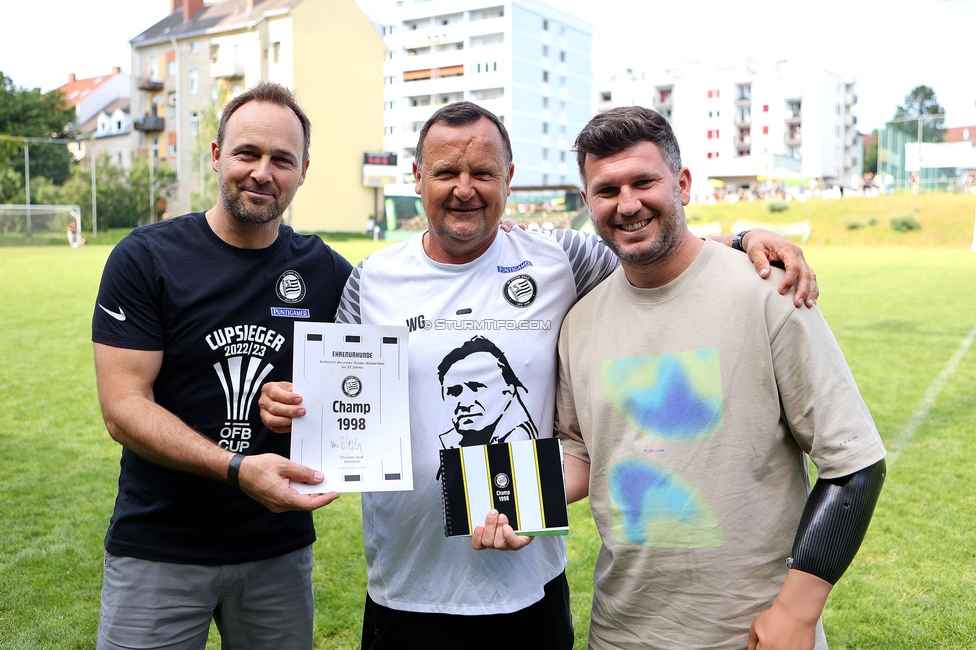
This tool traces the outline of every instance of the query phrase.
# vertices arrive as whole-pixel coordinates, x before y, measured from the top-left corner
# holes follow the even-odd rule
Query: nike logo
[[[118,312],[114,312],[106,308],[100,304],[97,305],[106,313],[113,318],[121,322],[126,320],[126,317],[121,307],[120,307]]]

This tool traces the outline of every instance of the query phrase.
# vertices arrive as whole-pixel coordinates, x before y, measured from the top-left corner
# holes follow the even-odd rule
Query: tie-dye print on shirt
[[[603,365],[603,390],[609,402],[639,433],[673,442],[683,442],[704,438],[717,432],[722,426],[722,399],[719,357],[715,348],[650,357],[636,357],[605,361]],[[609,463],[607,469],[614,540],[621,543],[663,548],[689,548],[716,547],[724,544],[724,535],[713,510],[693,486],[663,466],[641,457],[621,457]]]

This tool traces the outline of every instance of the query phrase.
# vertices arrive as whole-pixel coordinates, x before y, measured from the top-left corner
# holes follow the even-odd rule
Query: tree
[[[904,97],[904,105],[898,105],[894,118],[917,118],[927,115],[944,115],[944,111],[937,99],[935,91],[926,85],[919,85]],[[922,142],[942,142],[945,134],[944,117],[923,118],[922,132]],[[917,139],[918,129],[918,121],[906,120],[892,123],[894,127]]]
[[[15,86],[12,79],[0,72],[0,174],[6,169],[11,169],[21,177],[20,187],[22,192],[25,161],[22,137],[57,138],[67,138],[75,116],[74,110],[66,104],[62,93],[55,91],[43,95],[39,88],[27,89]],[[63,184],[70,176],[72,156],[64,144],[37,143],[30,146],[30,176],[47,178],[57,185]],[[0,201],[5,202],[13,197],[0,195]]]
[[[193,151],[195,161],[190,164],[197,167],[199,188],[191,193],[191,209],[198,211],[207,210],[216,203],[218,194],[217,174],[211,169],[211,143],[216,140],[219,123],[219,114],[215,107],[205,108],[200,113],[198,130]]]
[[[99,228],[130,228],[150,222],[150,209],[149,164],[147,159],[132,155],[130,169],[124,169],[112,164],[109,154],[98,158],[96,170],[96,187]],[[77,204],[82,208],[84,229],[91,229],[91,171],[87,159],[74,165],[72,176],[61,189],[60,202],[67,204]],[[175,170],[165,164],[153,170],[155,197],[165,196],[176,180]]]
[[[878,167],[878,146],[879,130],[875,128],[869,136],[864,136],[863,142],[864,146],[863,165],[863,171],[876,174]]]

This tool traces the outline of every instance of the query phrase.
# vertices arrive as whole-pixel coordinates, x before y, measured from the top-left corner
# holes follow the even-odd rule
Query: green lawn
[[[854,565],[834,590],[823,619],[833,648],[976,648],[976,568],[973,536],[976,525],[976,447],[969,442],[976,423],[976,350],[964,355],[911,439],[903,432],[929,388],[976,324],[976,256],[957,234],[952,248],[808,246],[807,254],[818,273],[823,293],[819,304],[833,327],[886,442],[907,440],[892,467],[868,537]],[[101,577],[102,540],[115,498],[119,449],[104,430],[98,411],[91,358],[90,321],[96,287],[109,246],[52,247],[0,248],[0,435],[5,452],[0,458],[0,648],[93,648]],[[358,648],[365,574],[357,496],[349,494],[316,513],[316,632],[318,648]],[[593,565],[599,544],[585,502],[571,508],[570,579],[580,647],[584,647]],[[334,246],[354,261],[376,247],[372,242],[334,239]],[[968,211],[970,237],[973,211]]]

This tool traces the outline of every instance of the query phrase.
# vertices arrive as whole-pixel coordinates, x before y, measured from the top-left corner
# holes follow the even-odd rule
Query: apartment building
[[[445,104],[462,100],[474,101],[499,116],[511,136],[515,165],[514,188],[557,188],[579,184],[571,149],[576,136],[591,116],[591,25],[564,12],[534,0],[397,0],[392,19],[383,29],[388,54],[384,66],[384,149],[398,155],[397,183],[385,187],[387,196],[414,194],[412,170],[419,130],[432,113]]]
[[[734,66],[720,67],[696,63],[654,75],[628,71],[601,84],[595,96],[598,113],[620,105],[642,105],[655,109],[669,119],[680,141],[684,164],[690,168],[701,192],[706,178],[720,179],[730,184],[748,184],[760,176],[790,172],[798,176],[823,179],[827,183],[844,184],[854,174],[862,174],[862,160],[854,110],[857,100],[854,80],[817,67],[784,61],[760,64],[751,60]]]
[[[210,207],[217,201],[215,175],[209,164],[217,117],[228,100],[262,81],[278,82],[295,91],[312,124],[311,161],[306,179],[284,220],[301,231],[362,231],[373,210],[373,190],[363,186],[362,154],[383,148],[382,70],[385,47],[379,31],[351,0],[214,0],[170,0],[171,14],[131,40],[133,80],[131,111],[134,119],[133,149],[157,163],[175,167],[179,182],[169,196],[166,211],[174,215]]]
[[[122,72],[120,67],[113,67],[110,73],[89,78],[79,79],[72,73],[65,84],[55,89],[62,92],[68,105],[75,109],[74,133],[78,139],[67,147],[76,159],[87,159],[90,155],[90,149],[93,145],[96,158],[108,154],[114,163],[120,166],[129,166],[130,136],[132,123],[129,113],[130,77]]]

